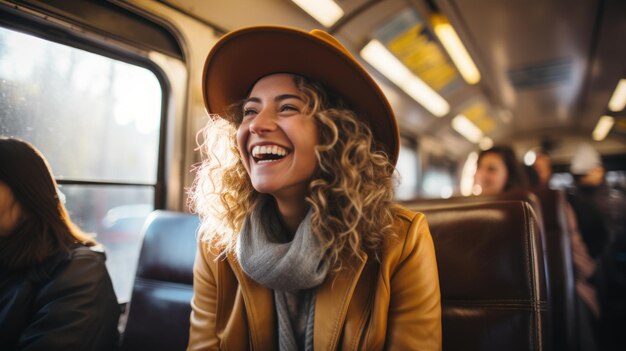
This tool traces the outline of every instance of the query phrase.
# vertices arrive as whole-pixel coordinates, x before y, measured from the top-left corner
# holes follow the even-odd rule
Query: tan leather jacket
[[[437,267],[432,239],[424,216],[400,208],[394,227],[397,236],[386,241],[381,264],[370,262],[364,253],[348,261],[350,268],[330,277],[317,288],[316,295],[314,330],[314,350],[441,350],[441,317],[440,294]],[[194,270],[194,294],[192,305],[189,350],[277,350],[277,322],[272,290],[264,287],[245,275],[233,254],[224,259],[216,260],[206,242],[200,242]]]

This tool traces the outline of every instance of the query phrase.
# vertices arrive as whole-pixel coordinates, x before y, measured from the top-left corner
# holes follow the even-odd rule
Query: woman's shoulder
[[[425,215],[419,212],[415,212],[407,209],[399,205],[395,205],[394,210],[393,235],[386,239],[385,251],[384,256],[390,256],[401,255],[412,250],[422,242],[428,240],[432,241],[426,220]]]
[[[394,220],[393,224],[396,235],[408,234],[411,228],[419,229],[420,227],[424,226],[426,222],[424,214],[417,212],[412,211],[403,207],[399,205],[394,205]]]
[[[78,244],[69,252],[69,259],[72,261],[76,260],[79,261],[88,261],[92,260],[96,262],[100,262],[104,263],[106,260],[106,256],[103,245],[98,244],[94,246],[89,246]]]
[[[109,280],[108,272],[105,264],[106,256],[101,246],[93,246],[91,247],[80,244],[78,244],[71,248],[69,252],[56,254],[48,259],[33,271],[32,281],[36,285],[40,286],[40,293],[67,289],[88,284],[99,284],[104,280]]]
[[[58,274],[60,277],[68,275],[75,278],[80,278],[92,280],[101,278],[106,275],[108,275],[105,263],[106,257],[103,247],[99,245],[93,246],[77,245],[68,253],[66,263],[62,270]]]

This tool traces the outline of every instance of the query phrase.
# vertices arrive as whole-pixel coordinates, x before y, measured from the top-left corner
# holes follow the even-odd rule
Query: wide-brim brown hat
[[[326,32],[319,30],[308,32],[292,28],[275,26],[255,26],[234,31],[223,36],[212,48],[206,60],[203,73],[203,96],[207,112],[224,116],[228,107],[234,103],[246,98],[254,84],[262,77],[276,73],[290,73],[300,75],[323,84],[331,92],[341,97],[360,118],[364,118],[369,125],[376,140],[384,146],[392,164],[396,163],[399,151],[399,132],[394,114],[384,94],[370,75],[336,39]]]

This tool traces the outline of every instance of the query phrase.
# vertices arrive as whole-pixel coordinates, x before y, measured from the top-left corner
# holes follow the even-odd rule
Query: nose
[[[269,132],[276,130],[277,126],[276,121],[276,114],[269,109],[265,108],[258,113],[249,124],[249,129],[251,133],[259,134]]]

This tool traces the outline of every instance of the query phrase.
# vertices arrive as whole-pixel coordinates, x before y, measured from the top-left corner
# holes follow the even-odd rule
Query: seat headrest
[[[440,272],[446,272],[440,275],[442,299],[454,300],[489,299],[517,299],[524,300],[533,299],[537,292],[537,288],[528,283],[541,274],[537,271],[537,267],[543,267],[543,262],[534,262],[542,259],[537,253],[541,251],[541,243],[538,224],[529,205],[520,201],[502,201],[491,203],[459,205],[425,210],[435,245]]]
[[[184,213],[157,210],[150,215],[144,224],[143,233],[144,238],[137,269],[137,277],[162,280],[187,284],[193,284],[193,267],[195,256],[188,253],[195,253],[197,245],[196,238],[196,233],[200,223],[198,216]]]

